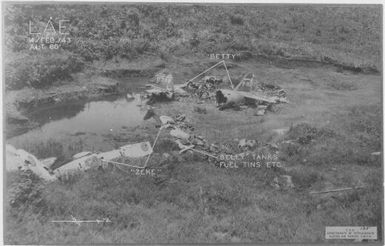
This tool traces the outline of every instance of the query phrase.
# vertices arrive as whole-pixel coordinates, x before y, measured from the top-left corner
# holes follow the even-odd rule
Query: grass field
[[[234,170],[217,168],[197,155],[179,155],[173,152],[173,158],[164,162],[161,157],[153,159],[152,164],[163,166],[164,170],[158,178],[138,177],[117,170],[101,171],[95,170],[76,177],[67,182],[41,186],[38,180],[32,182],[37,185],[17,195],[22,197],[17,207],[7,207],[7,229],[6,238],[13,243],[101,243],[208,242],[324,242],[324,226],[343,225],[362,225],[377,226],[381,232],[381,160],[373,158],[370,153],[381,150],[381,110],[380,103],[381,81],[379,76],[336,72],[328,68],[307,68],[283,69],[272,66],[250,62],[230,71],[235,74],[239,71],[246,69],[252,70],[260,81],[272,82],[287,90],[291,104],[282,104],[275,110],[262,117],[248,115],[247,111],[217,110],[213,104],[204,104],[207,114],[196,113],[190,100],[157,106],[158,113],[171,115],[184,112],[199,133],[211,142],[233,142],[234,138],[254,138],[261,142],[278,142],[282,138],[290,139],[311,136],[313,142],[291,148],[282,146],[280,158],[284,164],[284,169],[244,169]],[[105,225],[53,225],[48,221],[72,216],[90,218],[108,217],[113,223]],[[292,175],[295,188],[291,190],[276,190],[270,185],[274,177],[281,174]],[[367,189],[334,194],[310,195],[309,191],[365,185]],[[150,120],[142,127],[155,137],[156,130]],[[276,136],[273,130],[278,128],[291,128],[285,136]],[[356,89],[344,86],[336,88],[330,85],[333,80],[341,84],[348,83]],[[159,151],[169,151],[168,142],[163,140],[164,147]],[[15,185],[15,181],[9,177],[9,182]],[[27,192],[31,189],[35,191],[32,195]],[[16,190],[10,189],[11,195]]]
[[[177,5],[163,4],[87,5],[79,4],[74,9],[72,5],[33,5],[7,4],[4,11],[5,18],[6,70],[6,89],[19,89],[26,86],[40,88],[50,86],[56,81],[67,77],[82,68],[83,64],[96,61],[127,59],[134,60],[146,54],[154,54],[164,59],[174,56],[185,57],[199,54],[207,56],[212,53],[234,53],[246,51],[269,57],[292,58],[303,58],[346,66],[366,71],[379,71],[381,67],[381,16],[382,10],[380,5],[364,5],[360,6],[344,5],[254,5],[245,4],[236,6],[230,4],[221,6],[213,5],[183,4]],[[61,45],[61,49],[36,51],[31,49],[29,30],[31,24],[36,29],[47,24],[49,17],[54,17],[54,26],[57,30],[59,20],[68,20],[67,27],[71,41]],[[38,66],[43,63],[50,66]]]
[[[71,33],[82,39],[100,60],[108,59],[106,65],[111,65],[116,54],[124,54],[118,59],[131,60],[140,59],[142,52],[153,52],[173,71],[178,82],[184,81],[208,67],[213,61],[208,59],[208,54],[246,50],[259,55],[245,61],[229,62],[231,77],[237,82],[246,71],[254,73],[258,81],[280,86],[287,92],[289,104],[280,104],[260,118],[247,110],[218,110],[213,103],[207,102],[199,105],[203,110],[196,110],[196,99],[188,98],[175,102],[155,105],[157,113],[173,116],[183,112],[196,131],[211,143],[238,144],[234,139],[256,139],[259,143],[279,144],[279,160],[284,168],[248,168],[230,169],[218,168],[198,154],[178,154],[164,133],[150,164],[163,170],[155,177],[140,177],[114,169],[94,170],[74,176],[68,181],[46,184],[29,173],[7,173],[5,205],[5,242],[10,244],[183,243],[254,242],[308,243],[312,242],[339,243],[344,241],[328,241],[324,239],[325,226],[378,226],[378,241],[382,241],[382,158],[371,154],[382,150],[382,107],[381,48],[381,6],[276,6],[272,5],[251,7],[183,5],[175,6],[163,5],[159,8],[150,5],[112,6],[96,5],[92,7],[80,5],[75,11],[70,5],[62,8],[50,6],[41,11],[34,7],[11,7],[15,16],[25,15],[15,25],[20,29],[30,12],[35,13],[36,19],[43,20],[47,11],[55,12],[58,17],[70,15],[72,22],[79,25]],[[138,128],[121,130],[134,142],[148,136],[153,142],[157,131],[151,119]],[[61,154],[60,143],[49,141],[38,146],[24,145],[25,149],[41,158]],[[361,68],[359,72],[333,66],[274,62],[277,57],[285,59],[304,58]],[[104,224],[54,224],[52,220],[70,219],[72,215],[79,219],[100,219],[107,216],[112,222]],[[274,179],[282,174],[292,176],[294,188],[278,189],[273,186]],[[360,190],[313,195],[308,192],[354,186],[365,186]],[[83,52],[83,47],[68,47],[67,52],[77,56],[86,63],[96,59]],[[104,42],[129,36],[133,41],[127,50]],[[133,23],[139,20],[138,29],[124,28],[120,25],[126,14]],[[111,54],[101,48],[102,44],[117,49]],[[285,140],[300,139],[296,144],[280,144]],[[17,47],[12,52],[27,53],[26,48]],[[15,39],[21,34],[5,29]],[[276,129],[288,129],[284,135],[277,134]],[[224,70],[217,69],[215,73],[224,75]],[[143,37],[148,46],[141,46]],[[171,154],[166,159],[164,152]]]

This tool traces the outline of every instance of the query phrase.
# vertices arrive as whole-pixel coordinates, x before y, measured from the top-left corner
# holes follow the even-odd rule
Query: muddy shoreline
[[[105,83],[101,83],[87,84],[83,86],[61,87],[57,87],[46,91],[42,91],[37,93],[28,89],[21,92],[14,92],[16,95],[12,98],[8,98],[6,105],[6,137],[7,139],[24,133],[39,126],[37,123],[30,119],[29,115],[38,108],[64,105],[69,103],[82,101],[87,102],[98,100],[108,97],[115,96],[123,96],[127,91],[126,85],[116,80],[111,80],[111,82]]]
[[[28,113],[40,107],[53,106],[58,106],[66,104],[70,102],[77,101],[86,101],[99,100],[108,96],[120,95],[123,93],[115,92],[106,93],[83,91],[78,91],[76,92],[66,93],[51,95],[47,95],[47,97],[33,99],[28,102],[24,101],[22,102],[18,102],[18,111],[11,113],[7,112],[6,119],[6,130],[7,128],[6,137],[7,139],[24,133],[38,126],[39,125],[28,117]]]
[[[18,91],[6,92],[6,101],[5,105],[6,113],[6,139],[25,133],[39,125],[29,118],[28,114],[38,108],[50,105],[60,106],[69,102],[80,101],[100,100],[108,96],[117,96],[122,95],[127,92],[127,83],[123,83],[118,79],[125,78],[145,78],[149,80],[155,73],[164,68],[168,68],[175,67],[176,73],[180,73],[180,76],[176,75],[176,77],[183,77],[182,81],[187,78],[185,74],[198,69],[199,65],[208,62],[214,63],[217,61],[201,57],[189,62],[188,64],[181,64],[179,59],[175,57],[166,63],[158,58],[149,63],[146,59],[145,66],[141,60],[138,65],[144,65],[141,69],[137,66],[130,62],[130,66],[123,68],[109,68],[110,64],[104,67],[90,67],[84,72],[88,80],[78,84],[73,84],[61,85],[43,90],[39,90],[28,88]],[[375,69],[359,68],[337,63],[333,61],[319,61],[315,59],[307,58],[296,58],[273,56],[269,56],[261,54],[250,54],[239,61],[228,61],[227,65],[229,69],[236,69],[250,63],[261,64],[267,64],[287,69],[291,69],[297,67],[307,67],[336,69],[341,72],[345,71],[353,73],[372,74],[377,74],[380,72]],[[7,95],[14,92],[15,96],[8,97]],[[85,80],[81,77],[80,80]],[[99,81],[99,78],[104,78]],[[183,69],[177,68],[183,67]]]

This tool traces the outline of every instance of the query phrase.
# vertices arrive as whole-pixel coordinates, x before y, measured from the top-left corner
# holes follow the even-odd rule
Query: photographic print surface
[[[342,244],[355,242],[380,244],[383,240],[382,65],[382,5],[342,5],[158,3],[18,3],[4,2],[3,7],[3,53],[4,157],[4,240],[6,244],[121,244],[135,243],[305,243]]]

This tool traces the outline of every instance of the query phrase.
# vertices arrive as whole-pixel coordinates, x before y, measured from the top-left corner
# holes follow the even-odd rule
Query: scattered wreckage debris
[[[227,78],[230,83],[231,88],[234,88],[228,69],[224,59],[194,77],[188,80],[183,84],[183,88],[199,99],[215,99],[215,91],[219,89],[219,86],[223,84],[226,79],[226,77],[221,78],[216,76],[205,76],[197,81],[197,79],[205,74],[209,71],[220,65],[223,65],[226,71]]]
[[[198,98],[199,99],[214,99],[216,90],[219,89],[220,85],[223,83],[224,79],[216,76],[205,76],[200,80],[196,82],[191,81],[187,82],[187,86],[185,88],[186,91],[190,92],[191,95]]]
[[[216,100],[218,108],[221,110],[241,105],[257,105],[258,107],[255,115],[259,116],[264,115],[266,110],[270,105],[280,103],[288,103],[286,96],[286,92],[278,86],[268,85],[263,83],[259,83],[255,78],[254,74],[248,72],[242,79],[238,85],[233,90],[225,89],[220,89],[216,91]]]
[[[223,82],[223,78],[218,78],[214,76],[207,76],[203,77],[199,82],[193,82],[198,78],[205,74],[207,72],[216,67],[220,65],[224,66],[226,70],[228,78],[231,84],[231,88],[234,88],[226,65],[224,61],[220,61],[208,69],[182,84],[174,84],[173,74],[166,70],[162,71],[156,74],[154,79],[151,80],[156,84],[147,84],[146,86],[151,88],[146,90],[147,95],[145,96],[148,100],[147,104],[152,104],[156,102],[168,101],[172,101],[179,97],[184,97],[190,94],[195,95],[199,98],[213,98],[215,94],[215,90],[217,89],[219,84]]]
[[[263,116],[265,113],[268,106],[264,105],[259,105],[258,104],[257,109],[255,113],[256,116]]]
[[[148,84],[145,86],[151,88],[145,90],[146,94],[143,98],[147,99],[147,104],[150,105],[155,103],[156,102],[163,102],[172,101],[176,99],[178,98],[176,97],[183,97],[188,96],[188,92],[183,89],[185,86],[184,84],[180,85],[174,85],[174,84],[171,79],[165,87],[161,87],[156,85]]]
[[[153,82],[157,84],[162,84],[166,85],[173,81],[174,79],[172,74],[168,69],[164,69],[159,72],[155,74],[154,78],[152,79],[152,83]]]
[[[52,165],[56,160],[56,158],[50,158],[43,160],[39,160],[33,155],[22,149],[17,149],[11,145],[7,144],[6,147],[6,170],[11,171],[22,170],[20,171],[30,170],[38,176],[44,180],[49,181],[53,181],[57,178],[51,174],[48,170],[49,170],[48,166]]]
[[[257,89],[257,83],[255,83],[255,77],[253,73],[246,73],[243,77],[240,82],[235,88],[235,90],[239,90],[240,87],[247,88],[248,91],[253,91]]]
[[[216,92],[216,98],[217,106],[218,106],[220,110],[222,110],[236,106],[242,105],[247,103],[248,104],[258,104],[259,102],[267,104],[273,104],[278,102],[274,98],[268,97],[262,94],[248,92],[231,90],[225,89],[221,89]]]
[[[148,120],[152,118],[155,119],[156,123],[156,127],[162,127],[160,126],[167,127],[173,125],[178,125],[179,128],[192,130],[194,129],[190,124],[185,121],[186,117],[186,115],[184,114],[180,114],[175,116],[175,118],[168,116],[163,115],[159,116],[159,115],[155,113],[155,111],[153,107],[149,106],[143,118],[143,120]]]
[[[187,87],[188,91],[191,91],[191,94],[196,97],[200,99],[211,99],[215,97],[215,92],[219,87],[223,80],[213,76],[205,76],[201,81],[197,83],[189,82],[188,86]]]
[[[178,115],[174,119],[168,116],[158,116],[151,107],[146,114],[144,118],[146,120],[151,118],[155,118],[156,122],[161,124],[160,129],[168,129],[170,134],[174,139],[174,141],[180,149],[179,154],[183,153],[187,151],[191,151],[199,153],[205,156],[217,159],[216,153],[212,153],[213,148],[207,142],[203,137],[193,134],[193,127],[185,121],[186,117],[184,114]]]
[[[173,118],[168,116],[157,116],[150,106],[143,120],[154,118],[160,128],[152,146],[147,142],[142,143],[125,145],[116,150],[101,153],[83,152],[77,154],[73,156],[73,160],[55,169],[51,169],[52,164],[56,161],[55,157],[39,160],[31,154],[23,150],[18,150],[7,144],[7,161],[16,166],[15,170],[19,169],[23,170],[28,169],[46,181],[53,181],[60,177],[70,175],[79,171],[85,171],[95,166],[104,166],[108,163],[136,168],[146,168],[156,143],[163,129],[168,129],[170,134],[179,148],[181,153],[188,151],[196,152],[217,161],[219,152],[229,153],[234,152],[227,149],[222,145],[208,144],[204,138],[193,133],[194,128],[186,122],[186,116],[182,114]],[[254,75],[246,75],[243,80],[242,84],[237,86],[234,90],[223,89],[216,91],[216,99],[221,109],[250,100],[260,103],[257,108],[256,115],[263,115],[269,104],[276,103],[282,101],[280,97],[269,97],[258,92],[237,91],[243,86],[253,86]],[[148,95],[156,101],[158,97],[170,100],[174,98],[175,89],[172,76],[167,75],[158,79],[160,84],[166,83],[166,88],[155,87],[151,85],[152,89],[147,90]],[[136,158],[147,156],[144,166],[131,165],[114,161],[113,160],[122,156]],[[183,84],[178,86],[183,91],[192,81],[211,69],[222,64],[225,66],[232,88],[233,86],[225,62],[221,61],[207,70]],[[213,76],[207,76],[203,78],[203,84],[208,84],[215,87],[223,81]],[[239,144],[239,148],[248,151],[253,148],[256,142],[241,140]]]
[[[156,74],[153,80],[157,85],[147,84],[148,89],[146,91],[147,104],[151,105],[156,102],[169,101],[175,100],[181,96],[194,96],[201,100],[215,100],[220,111],[229,108],[243,108],[240,106],[252,107],[256,108],[254,114],[256,116],[263,116],[267,110],[272,110],[272,105],[280,103],[288,103],[286,92],[278,86],[265,83],[258,82],[254,74],[250,72],[245,74],[235,88],[231,78],[226,63],[222,60],[182,84],[174,85],[172,73],[166,70]],[[208,75],[204,76],[209,71],[219,66],[223,65],[226,71],[227,78]],[[228,79],[231,88],[227,89],[223,88],[223,82]]]
[[[56,161],[55,157],[39,160],[31,154],[23,150],[16,150],[12,145],[7,145],[7,163],[15,166],[7,166],[7,170],[30,170],[45,181],[51,181],[67,179],[72,175],[94,168],[101,168],[105,169],[110,164],[127,173],[127,170],[121,169],[121,167],[127,167],[131,169],[146,169],[156,144],[163,129],[168,131],[179,150],[179,154],[187,152],[196,152],[208,159],[209,162],[214,162],[215,166],[220,160],[220,155],[227,154],[235,154],[243,156],[251,155],[260,149],[257,148],[258,144],[257,140],[241,139],[238,143],[238,150],[228,148],[224,145],[209,144],[203,137],[193,133],[194,129],[186,120],[186,115],[180,114],[173,117],[162,115],[158,117],[153,108],[150,107],[145,117],[147,119],[154,118],[158,118],[160,127],[152,145],[148,142],[144,142],[125,145],[117,149],[105,152],[94,152],[85,151],[75,154],[71,161],[55,169],[51,169],[52,164]],[[236,154],[240,149],[241,153]]]
[[[52,164],[56,161],[55,157],[48,158],[43,160],[39,160],[33,155],[21,149],[17,149],[10,145],[7,145],[6,150],[7,170],[11,171],[18,170],[30,170],[45,181],[54,181],[58,179],[65,178],[80,171],[86,171],[95,167],[106,167],[108,163],[127,166],[133,168],[144,168],[147,166],[138,166],[130,164],[116,162],[112,160],[122,157],[128,158],[133,162],[140,158],[150,156],[153,152],[153,148],[149,142],[138,143],[125,145],[117,149],[105,152],[98,153],[86,152],[81,152],[73,156],[73,160],[55,169],[51,169]]]
[[[287,103],[288,101],[286,100],[287,94],[285,90],[278,86],[261,82],[258,86],[256,90],[257,91],[261,91],[265,93],[267,95],[273,97],[278,97],[281,103],[282,102]]]
[[[153,88],[151,89],[146,90],[147,95],[146,93],[145,99],[147,99],[147,104],[151,105],[157,102],[173,101],[175,98],[173,89],[164,89],[159,87],[153,86]]]
[[[238,148],[241,150],[250,150],[256,147],[257,143],[257,140],[253,140],[241,139],[240,141],[239,139]]]
[[[145,119],[155,118],[157,123],[160,128],[169,130],[169,134],[173,139],[179,149],[180,149],[179,154],[181,154],[189,151],[198,153],[207,157],[210,163],[212,160],[217,165],[220,160],[220,155],[240,155],[244,157],[247,156],[257,156],[260,151],[270,153],[268,158],[272,157],[276,158],[278,152],[278,147],[274,144],[264,144],[260,143],[256,140],[250,139],[240,139],[242,140],[234,139],[239,142],[231,147],[229,147],[224,144],[219,145],[213,144],[209,144],[206,139],[194,133],[194,129],[185,121],[185,115],[180,115],[175,117],[163,116],[159,116],[155,113],[153,108],[150,108],[148,113],[146,114]]]
[[[281,176],[276,176],[273,180],[272,184],[271,185],[276,189],[282,190],[286,190],[295,188],[294,183],[293,185],[292,177],[288,175],[279,175]]]
[[[280,87],[272,84],[268,84],[263,82],[259,82],[255,77],[256,76],[252,73],[246,73],[241,80],[234,90],[240,91],[253,92],[258,92],[263,93],[267,96],[272,97],[277,97],[280,101],[284,102],[288,102],[286,100],[287,93]]]
[[[175,93],[174,92],[174,81],[172,73],[169,72],[165,70],[156,74],[154,80],[153,78],[153,83],[154,81],[156,85],[150,84],[146,84],[146,87],[150,87],[151,88],[144,91],[148,94],[144,98],[148,99],[147,104],[152,104],[156,102],[169,101],[170,101],[174,100]]]
[[[227,68],[227,66],[224,60],[223,60],[219,62],[207,69],[202,72],[191,79],[190,79],[184,84],[188,85],[193,82],[193,81],[206,73],[216,67],[220,65],[223,65],[225,68],[227,75],[228,78],[231,85],[231,88],[234,88],[229,72]]]

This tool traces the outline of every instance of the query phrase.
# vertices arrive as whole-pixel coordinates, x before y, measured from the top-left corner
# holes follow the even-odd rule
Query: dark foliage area
[[[382,126],[381,119],[377,117],[381,110],[380,106],[374,105],[358,106],[351,108],[345,117],[340,119],[344,124],[345,128],[330,129],[332,128],[316,128],[305,123],[297,125],[291,128],[286,137],[287,140],[294,140],[291,144],[284,144],[281,156],[284,160],[294,163],[307,163],[310,165],[328,165],[337,163],[342,164],[356,163],[362,165],[374,166],[381,167],[381,162],[379,158],[375,158],[370,154],[375,150],[381,149],[382,143],[381,139],[382,131]]]
[[[5,75],[7,89],[20,89],[24,87],[45,88],[52,86],[55,81],[71,79],[71,74],[82,70],[83,66],[83,63],[80,58],[68,52],[53,53],[49,52],[41,52],[36,54],[29,54],[17,53],[12,55],[7,61],[5,67],[6,72]]]
[[[247,51],[267,56],[292,57],[306,57],[321,61],[329,61],[354,67],[367,67],[379,70],[380,55],[378,51],[381,45],[380,34],[380,8],[373,6],[358,7],[350,6],[341,7],[335,6],[270,6],[244,5],[235,7],[230,5],[217,6],[205,5],[136,4],[94,5],[41,5],[7,4],[5,8],[5,35],[6,53],[13,57],[21,57],[17,60],[6,59],[6,70],[7,88],[18,89],[25,86],[40,87],[62,78],[62,74],[81,70],[80,61],[107,60],[121,58],[132,60],[146,53],[155,54],[164,58],[173,54],[185,53],[206,55],[213,52],[234,52]],[[55,31],[59,31],[59,20],[66,20],[66,30],[71,41],[60,45],[67,52],[65,57],[61,54],[44,55],[37,51],[30,52],[30,26],[42,32],[51,16]],[[37,64],[52,64],[52,68],[42,72],[36,68]],[[42,78],[26,79],[27,74],[33,77],[34,73],[39,73]],[[22,71],[14,71],[15,67]],[[55,50],[49,53],[61,52]]]

